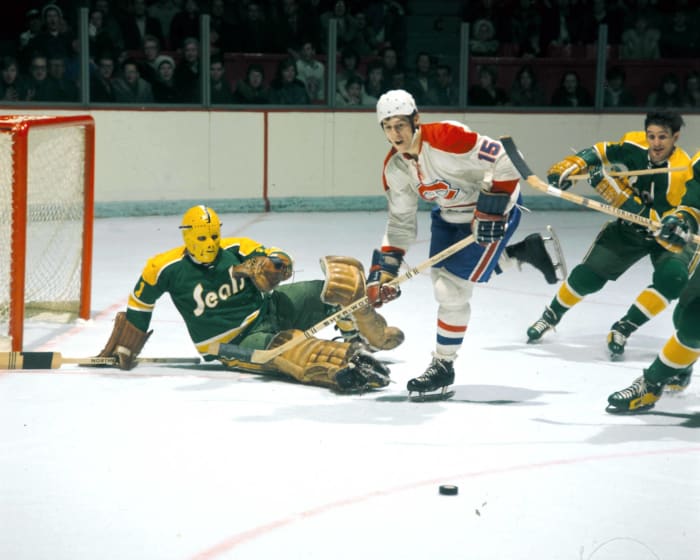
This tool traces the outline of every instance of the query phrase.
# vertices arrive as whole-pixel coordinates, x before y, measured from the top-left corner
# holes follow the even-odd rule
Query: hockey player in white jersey
[[[431,213],[430,256],[473,233],[476,241],[431,269],[434,295],[438,303],[437,338],[432,360],[424,374],[410,380],[406,388],[421,395],[439,390],[443,396],[455,377],[453,363],[462,344],[470,317],[470,300],[475,283],[487,282],[494,271],[498,273],[513,264],[529,263],[541,271],[549,283],[557,283],[557,267],[564,267],[561,251],[554,237],[559,263],[553,262],[545,247],[544,239],[538,234],[532,234],[519,243],[507,246],[519,223],[521,215],[518,205],[520,201],[519,176],[499,141],[472,131],[462,123],[451,121],[422,124],[413,96],[404,90],[391,90],[381,96],[377,104],[377,119],[392,148],[384,162],[383,183],[388,203],[388,220],[380,249],[374,250],[366,293],[375,307],[399,297],[400,290],[385,284],[397,275],[407,248],[416,240],[418,203],[420,199],[436,204]]]

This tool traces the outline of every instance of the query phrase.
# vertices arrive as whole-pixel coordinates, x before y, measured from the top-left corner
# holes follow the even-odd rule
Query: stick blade
[[[502,136],[500,140],[506,152],[506,153],[516,169],[524,179],[526,179],[534,174],[518,150],[512,137],[508,136]]]

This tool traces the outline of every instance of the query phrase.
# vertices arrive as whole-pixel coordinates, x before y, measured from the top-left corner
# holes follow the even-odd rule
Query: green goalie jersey
[[[637,192],[639,197],[648,209],[644,214],[652,219],[657,220],[666,213],[680,205],[686,195],[687,184],[692,178],[691,160],[687,153],[677,145],[668,160],[657,168],[683,168],[683,171],[678,171],[667,173],[661,173],[631,177],[630,183]],[[594,149],[603,164],[619,170],[643,170],[656,167],[650,161],[648,155],[649,146],[644,131],[627,132],[618,143],[606,142],[595,143]]]
[[[268,303],[268,298],[256,288],[248,278],[233,276],[232,269],[248,258],[259,255],[267,255],[274,251],[279,252],[278,248],[266,248],[259,243],[247,238],[222,238],[220,252],[211,265],[197,264],[188,257],[184,245],[155,256],[149,260],[129,297],[127,309],[127,319],[137,327],[147,331],[155,304],[163,294],[168,293],[185,322],[190,336],[200,353],[205,353],[209,344],[213,342],[231,342],[263,314]]]

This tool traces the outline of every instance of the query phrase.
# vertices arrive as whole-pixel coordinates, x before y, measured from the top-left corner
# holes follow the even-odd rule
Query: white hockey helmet
[[[384,119],[396,116],[411,116],[418,111],[414,98],[410,93],[404,90],[389,90],[379,97],[376,108],[378,122],[381,125]]]

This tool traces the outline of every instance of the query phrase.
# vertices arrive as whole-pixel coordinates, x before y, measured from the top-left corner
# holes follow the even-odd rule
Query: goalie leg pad
[[[139,329],[130,322],[128,320],[125,312],[118,312],[115,318],[113,330],[108,341],[103,349],[98,355],[98,357],[113,357],[117,358],[119,368],[125,370],[133,369],[136,364],[136,359],[148,339],[153,331],[145,332]]]
[[[273,359],[271,363],[277,370],[292,377],[301,383],[317,385],[334,389],[340,389],[335,378],[337,373],[348,365],[350,359],[352,345],[344,342],[320,340],[312,337],[301,342]],[[282,345],[296,335],[301,335],[301,330],[287,330],[276,335],[269,345],[269,349]]]
[[[341,256],[325,256],[319,262],[326,277],[321,294],[322,301],[327,304],[345,306],[350,304],[365,295],[365,283],[363,266],[361,262],[351,257]]]
[[[362,337],[369,345],[372,350],[390,350],[400,345],[404,340],[404,334],[399,328],[392,326],[388,326],[386,319],[371,306],[367,306],[355,312],[353,315],[356,325]]]

